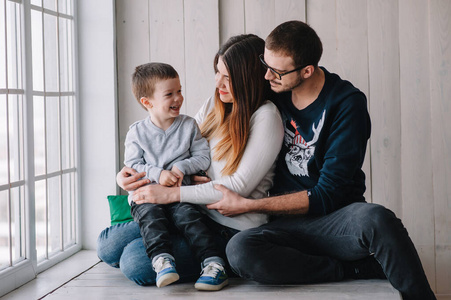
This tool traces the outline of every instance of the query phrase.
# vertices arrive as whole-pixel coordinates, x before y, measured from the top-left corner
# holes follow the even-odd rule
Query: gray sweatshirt
[[[201,170],[207,170],[210,164],[210,149],[207,140],[202,137],[198,126],[194,118],[184,115],[179,115],[174,121],[172,125],[165,131],[154,125],[149,117],[131,125],[125,139],[125,145],[124,164],[134,169],[139,172],[146,172],[146,177],[153,183],[159,183],[159,178],[162,170],[171,170],[174,165],[185,175],[184,184],[189,180],[189,175],[195,174]]]

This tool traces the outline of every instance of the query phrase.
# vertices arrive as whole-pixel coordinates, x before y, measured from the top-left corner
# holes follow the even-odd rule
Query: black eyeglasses
[[[308,66],[308,64],[294,69],[295,70],[287,71],[289,72],[280,73],[273,69],[272,67],[268,66],[266,62],[264,61],[263,54],[260,54],[259,57],[260,60],[263,65],[268,69],[275,75],[277,79],[281,80],[283,78],[281,77],[291,73],[298,71]]]

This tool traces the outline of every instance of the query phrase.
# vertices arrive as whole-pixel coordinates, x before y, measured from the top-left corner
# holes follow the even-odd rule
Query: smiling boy
[[[142,107],[148,111],[149,117],[131,125],[125,140],[125,154],[124,162],[126,166],[133,168],[139,172],[146,172],[146,179],[151,184],[158,184],[171,187],[189,183],[189,175],[195,174],[202,170],[208,169],[210,162],[210,150],[207,140],[202,137],[196,121],[191,117],[179,114],[184,99],[181,92],[181,86],[178,74],[172,66],[162,63],[148,63],[137,67],[132,77],[132,89],[135,96]],[[162,287],[178,280],[179,276],[176,270],[170,238],[171,223],[184,234],[202,265],[213,273],[224,272],[223,267],[225,263],[221,253],[217,250],[209,229],[203,222],[203,216],[194,204],[180,203],[172,205],[160,205],[147,203],[138,205],[132,201],[132,192],[129,193],[129,201],[133,218],[139,225],[146,249],[147,254],[152,261],[153,268],[157,274],[156,279],[156,286]],[[196,288],[208,290],[218,290],[227,284],[227,275],[220,276],[221,280],[217,281],[218,276],[208,276],[206,270],[196,284]]]

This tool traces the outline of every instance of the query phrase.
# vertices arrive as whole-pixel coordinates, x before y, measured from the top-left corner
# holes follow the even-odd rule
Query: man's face
[[[270,82],[271,88],[274,92],[279,93],[289,91],[294,89],[302,84],[303,80],[300,74],[300,71],[296,71],[282,76],[280,80],[278,75],[274,73],[271,69],[281,74],[291,71],[297,67],[294,64],[292,57],[283,55],[279,53],[269,50],[265,48],[264,56],[264,60],[269,67],[265,75],[265,79]]]

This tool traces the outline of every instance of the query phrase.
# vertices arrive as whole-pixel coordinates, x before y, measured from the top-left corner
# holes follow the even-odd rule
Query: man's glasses
[[[281,80],[282,78],[282,76],[284,76],[288,74],[292,73],[296,71],[298,71],[308,66],[308,64],[294,69],[295,70],[287,71],[289,72],[280,73],[273,69],[272,67],[268,66],[266,62],[264,61],[263,54],[260,54],[259,57],[260,60],[263,65],[268,69],[275,75],[277,79]]]

